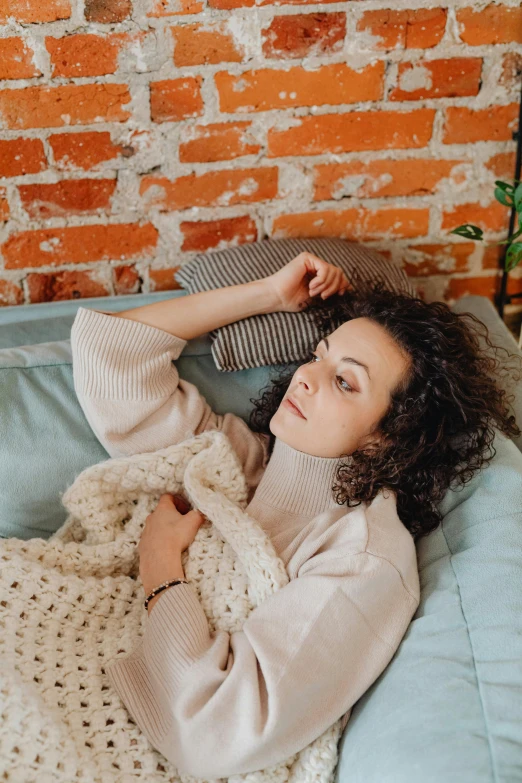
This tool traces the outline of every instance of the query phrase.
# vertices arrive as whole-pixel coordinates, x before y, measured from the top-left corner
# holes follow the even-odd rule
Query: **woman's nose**
[[[306,367],[304,368],[300,368],[297,372],[296,376],[296,380],[298,384],[303,384],[306,390],[310,390],[313,386],[314,381],[311,375]]]

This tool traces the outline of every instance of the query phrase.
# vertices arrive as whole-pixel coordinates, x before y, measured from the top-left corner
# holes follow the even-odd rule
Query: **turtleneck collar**
[[[340,457],[330,458],[314,456],[295,449],[276,437],[273,450],[259,484],[256,489],[253,500],[293,514],[311,518],[331,507],[337,507],[332,490]]]

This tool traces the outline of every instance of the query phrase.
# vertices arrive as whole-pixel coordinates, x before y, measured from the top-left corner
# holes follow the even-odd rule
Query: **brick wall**
[[[271,237],[338,236],[365,241],[401,263],[426,298],[453,300],[468,292],[493,297],[498,279],[498,249],[448,235],[461,222],[475,222],[487,230],[490,241],[504,239],[509,212],[491,199],[494,179],[513,177],[519,86],[522,70],[522,8],[517,0],[501,2],[348,0],[344,2],[279,0],[137,0],[0,0],[0,304],[6,305],[177,288],[172,273],[194,254]],[[515,270],[508,291],[522,290],[522,269]]]

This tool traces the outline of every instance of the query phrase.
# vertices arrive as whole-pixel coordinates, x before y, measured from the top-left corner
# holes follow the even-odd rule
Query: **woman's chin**
[[[279,408],[272,417],[269,423],[269,427],[270,431],[274,436],[279,437],[282,432],[287,429],[284,423],[284,418],[281,414],[281,410]]]

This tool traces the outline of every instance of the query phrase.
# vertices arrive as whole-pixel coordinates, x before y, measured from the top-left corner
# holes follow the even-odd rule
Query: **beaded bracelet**
[[[150,600],[157,594],[168,587],[182,583],[184,584],[188,584],[187,580],[176,579],[178,580],[167,581],[163,583],[154,589],[149,595],[144,603],[146,609]]]

